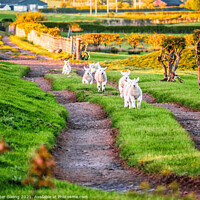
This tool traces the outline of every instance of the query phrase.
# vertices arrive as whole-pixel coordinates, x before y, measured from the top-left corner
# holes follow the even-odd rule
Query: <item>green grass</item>
[[[32,188],[29,186],[23,186],[21,182],[26,176],[27,171],[29,167],[28,162],[29,158],[33,155],[34,150],[41,144],[46,144],[50,151],[55,144],[59,132],[66,126],[66,119],[68,118],[68,114],[65,108],[57,103],[52,94],[46,93],[42,90],[34,83],[30,81],[25,81],[20,78],[25,75],[29,69],[29,67],[3,62],[0,65],[0,134],[0,138],[3,137],[10,146],[12,151],[0,155],[0,197],[6,199],[11,196],[15,196],[15,199],[30,199],[30,195],[32,194]],[[54,197],[57,199],[82,199],[85,195],[86,199],[111,200],[129,200],[133,199],[140,200],[151,199],[156,200],[178,199],[174,197],[169,197],[159,196],[155,194],[139,194],[135,192],[123,194],[115,192],[105,192],[84,187],[69,183],[65,181],[53,180],[57,188],[53,190],[46,188],[39,189],[36,193],[37,197],[33,199],[41,199],[40,197],[47,195],[47,196],[51,196],[44,199],[51,199]],[[78,196],[73,198],[69,196]],[[110,92],[113,92],[110,87]]]
[[[91,20],[95,20],[106,19],[104,18],[96,17],[92,16],[91,15],[90,17],[88,12],[88,16],[86,16],[75,14],[65,14],[61,13],[63,14],[46,13],[45,16],[47,17],[48,21],[75,21],[79,20],[84,21]]]
[[[2,21],[4,19],[12,19],[14,22],[16,19],[16,15],[17,13],[2,11],[0,11],[0,21]]]
[[[106,53],[94,52],[90,52],[90,59],[88,59],[94,62],[106,61],[121,60],[126,59],[132,57],[129,55],[122,55],[118,54]]]
[[[108,115],[112,120],[112,126],[119,129],[119,134],[116,143],[120,150],[121,157],[126,160],[129,166],[136,166],[145,171],[150,172],[154,172],[164,174],[167,172],[173,172],[180,175],[185,174],[192,176],[196,176],[200,174],[200,170],[199,166],[200,162],[200,153],[195,149],[194,145],[186,131],[185,131],[175,119],[171,112],[166,109],[147,104],[143,101],[141,110],[133,109],[130,110],[123,107],[123,99],[120,98],[117,90],[109,86],[106,86],[106,94],[97,93],[96,85],[83,85],[81,82],[81,77],[78,77],[75,73],[68,77],[59,74],[55,75],[50,74],[45,77],[53,80],[53,89],[58,90],[69,89],[77,93],[78,100],[84,100],[100,104],[102,105]],[[140,83],[142,89],[145,84],[148,85],[148,76],[151,81],[151,75],[146,75],[146,83],[142,78],[143,85]],[[110,73],[108,73],[108,77],[110,78]],[[89,93],[83,92],[85,91],[90,91]]]

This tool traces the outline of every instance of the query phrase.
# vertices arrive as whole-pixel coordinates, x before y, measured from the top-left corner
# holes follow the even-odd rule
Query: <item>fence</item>
[[[49,50],[47,51],[56,53],[61,52],[66,52],[70,54],[71,55],[76,54],[76,60],[80,60],[81,58],[80,44],[81,40],[78,38],[76,38],[76,40],[71,36],[70,38],[60,37],[55,37],[48,34],[40,33],[34,30],[27,34],[25,33],[24,29],[19,28],[16,26],[17,27],[10,26],[8,30],[8,32],[10,32],[14,34],[19,37],[26,37],[28,41],[32,42],[37,45],[39,45],[43,48]]]

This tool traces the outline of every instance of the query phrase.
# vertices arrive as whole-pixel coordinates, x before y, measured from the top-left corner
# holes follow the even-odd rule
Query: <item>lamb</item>
[[[98,70],[100,67],[101,69],[100,63],[99,65],[99,61],[98,63],[94,64],[96,63],[91,63],[93,64],[89,63],[89,66],[91,73],[92,74]]]
[[[124,107],[128,107],[129,105],[129,109],[134,108],[136,108],[135,104],[135,100],[137,100],[137,108],[139,109],[141,108],[142,96],[142,91],[138,84],[139,78],[139,77],[136,79],[132,79],[134,80],[129,79],[128,81],[125,85],[124,94]]]
[[[85,72],[82,79],[82,83],[85,84],[85,83],[88,84],[93,84],[93,77],[90,71],[90,68],[85,68],[85,65],[84,68]]]
[[[97,69],[96,73],[95,74],[95,79],[97,82],[97,88],[99,93],[100,91],[100,86],[102,83],[102,89],[103,93],[105,91],[105,87],[107,82],[107,78],[105,70],[107,69],[107,67],[105,68],[101,68]]]
[[[64,60],[64,64],[65,63],[63,67],[62,74],[69,74],[71,71],[71,66],[69,64],[69,59],[68,61]]]
[[[124,90],[125,84],[129,79],[130,71],[128,72],[123,72],[121,71],[122,76],[119,81],[118,88],[119,88],[120,96],[122,99],[124,96]]]

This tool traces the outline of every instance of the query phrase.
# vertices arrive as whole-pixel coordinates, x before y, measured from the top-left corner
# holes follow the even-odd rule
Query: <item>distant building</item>
[[[159,7],[160,6],[179,6],[184,3],[180,0],[157,0],[155,1],[154,1],[153,5],[154,3],[154,5]]]
[[[43,8],[48,8],[48,4],[42,1],[38,0],[0,0],[0,6],[7,6],[3,8],[5,9],[3,10],[7,10],[22,11],[29,11],[29,10],[33,12],[37,12],[39,8],[40,9]]]
[[[0,5],[0,10],[11,10],[11,7],[8,5]]]

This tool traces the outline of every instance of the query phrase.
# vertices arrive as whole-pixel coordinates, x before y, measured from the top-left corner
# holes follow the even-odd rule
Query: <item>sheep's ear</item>
[[[84,65],[84,69],[86,72],[86,67]]]
[[[136,82],[139,82],[139,76],[136,80]]]
[[[124,76],[124,72],[120,71],[122,75],[123,76]]]
[[[128,71],[127,74],[129,76],[131,72],[132,71]]]
[[[108,68],[106,67],[101,69],[105,70],[104,71]]]

